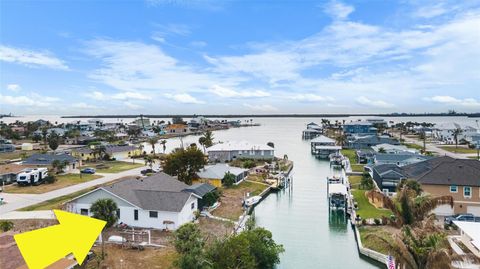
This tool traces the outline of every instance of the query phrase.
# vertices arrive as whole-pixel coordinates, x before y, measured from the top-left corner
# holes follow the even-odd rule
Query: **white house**
[[[215,144],[207,149],[209,160],[213,162],[221,162],[230,161],[236,159],[259,159],[272,160],[274,157],[274,149],[268,145],[264,144],[253,144],[249,142],[245,141],[236,142],[230,141],[228,142]]]
[[[90,209],[92,204],[97,200],[109,198],[116,202],[119,209],[117,212],[119,218],[118,223],[123,223],[135,227],[174,230],[186,223],[194,220],[194,213],[197,209],[199,196],[187,190],[189,186],[164,173],[161,172],[145,178],[132,178],[123,180],[108,186],[104,186],[82,195],[68,202],[66,206],[67,211],[79,214],[92,216]]]
[[[434,137],[439,140],[447,143],[451,144],[455,143],[453,132],[456,129],[461,129],[462,133],[458,137],[459,141],[463,139],[468,141],[472,141],[472,137],[480,134],[479,129],[471,126],[458,124],[458,123],[453,122],[449,123],[438,125],[434,132]]]

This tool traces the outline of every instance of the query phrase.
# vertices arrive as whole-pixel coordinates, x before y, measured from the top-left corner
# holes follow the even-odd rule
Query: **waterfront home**
[[[55,154],[51,153],[37,153],[39,154],[34,154],[22,161],[21,164],[25,166],[32,167],[51,167],[52,163],[57,160],[61,162],[66,162],[67,164],[63,171],[68,172],[74,170],[78,168],[82,165],[82,161],[68,154],[64,153],[59,153]]]
[[[188,132],[188,126],[184,124],[173,124],[166,126],[165,130],[167,134],[184,134]]]
[[[19,173],[26,168],[25,166],[11,163],[9,164],[0,165],[0,186],[4,184],[10,184],[16,182],[16,178]]]
[[[438,157],[401,167],[393,164],[386,164],[372,167],[372,176],[379,188],[393,191],[401,179],[412,179],[418,181],[425,192],[435,196],[451,195],[454,199],[454,207],[446,206],[440,206],[434,212],[440,215],[446,215],[462,213],[470,213],[480,216],[480,161],[469,159],[456,159],[446,156],[442,157]]]
[[[191,119],[188,123],[188,127],[193,130],[199,130],[204,128],[207,127],[209,120],[202,116],[195,116],[195,117]]]
[[[472,136],[480,135],[480,130],[474,127],[466,125],[462,125],[456,122],[452,122],[438,125],[434,130],[433,136],[438,140],[444,142],[448,144],[455,144],[455,139],[453,133],[455,129],[461,129],[462,133],[458,137],[458,141],[463,140],[461,139],[472,142]]]
[[[403,145],[396,145],[384,143],[385,144],[381,144],[375,145],[371,147],[375,152],[380,153],[397,154],[401,154],[410,153],[414,154],[418,153],[418,150],[409,148]]]
[[[139,117],[135,119],[131,124],[139,127],[143,129],[144,130],[151,127],[150,119],[145,117]]]
[[[320,136],[323,132],[319,130],[313,129],[308,129],[308,128],[302,131],[302,138],[305,139],[311,139]]]
[[[307,124],[307,129],[315,130],[323,132],[321,131],[323,131],[323,127],[313,122],[309,122],[311,123]]]
[[[269,160],[273,160],[274,156],[274,149],[268,145],[264,144],[253,144],[249,142],[245,141],[236,142],[234,141],[226,141],[228,142],[218,143],[206,149],[207,150],[209,161],[214,162],[224,162],[231,161],[237,159],[252,159]]]
[[[476,257],[480,258],[480,223],[476,222],[453,221],[453,222],[460,232],[460,240]]]
[[[204,198],[205,198],[207,194],[211,193],[216,191],[217,187],[207,183],[196,183],[184,189],[184,191],[189,192],[196,194],[199,198],[198,199],[198,210],[202,210],[207,206]]]
[[[357,162],[360,164],[371,164],[375,163],[375,156],[376,152],[372,149],[364,149],[360,150],[356,150],[356,151]]]
[[[377,128],[375,128],[371,122],[363,121],[358,121],[356,122],[352,122],[343,124],[343,132],[348,135],[351,134],[360,134],[358,135],[365,134],[376,134],[377,132]]]
[[[14,145],[11,143],[2,143],[0,140],[0,153],[7,152],[14,152],[15,150],[15,145]]]
[[[235,177],[235,184],[237,184],[244,180],[248,174],[248,169],[245,169],[228,165],[224,163],[217,163],[213,165],[207,165],[197,173],[198,178],[193,181],[194,183],[199,182],[207,182],[216,187],[222,187],[222,180],[227,173],[232,173]]]
[[[141,148],[131,145],[116,145],[110,144],[108,145],[101,145],[96,147],[105,147],[105,153],[109,155],[111,159],[120,160],[124,160],[128,159],[132,156],[142,155]],[[84,161],[89,161],[95,159],[95,153],[94,155],[95,150],[95,146],[91,147],[85,147],[72,149],[72,156],[80,159]]]
[[[164,173],[160,172],[148,177],[142,178],[131,178],[125,179],[107,186],[101,187],[73,199],[66,203],[66,210],[73,213],[92,216],[90,209],[93,203],[100,199],[111,199],[116,203],[119,209],[117,210],[118,222],[134,227],[175,230],[182,225],[195,220],[195,212],[198,207],[198,199],[201,198],[190,189],[191,187]]]
[[[335,140],[332,139],[328,137],[321,135],[310,141],[311,147],[311,153],[320,158],[327,158],[330,154],[334,153],[338,153],[341,149],[341,146],[337,146]]]
[[[47,129],[46,133],[47,137],[50,135],[54,133],[61,137],[65,136],[65,134],[67,130],[63,128],[59,128],[55,127],[56,128],[51,128]],[[43,131],[41,130],[37,130],[32,133],[35,135],[37,135],[43,137]]]
[[[361,136],[356,135],[354,136],[350,136],[347,138],[347,142],[345,146],[346,148],[355,149],[367,149],[372,147],[373,146],[381,144],[385,144],[400,145],[399,141],[388,136],[367,135]]]
[[[89,136],[81,135],[81,136],[70,138],[68,138],[68,137],[64,139],[64,143],[68,145],[86,145],[92,142],[95,142],[101,140],[93,136]]]
[[[365,121],[371,123],[372,125],[377,127],[388,128],[388,122],[381,118],[370,118],[365,120]]]
[[[374,157],[374,163],[377,164],[395,164],[399,166],[403,166],[423,161],[433,158],[431,156],[427,156],[419,154],[407,153],[390,154],[388,153],[376,153]]]

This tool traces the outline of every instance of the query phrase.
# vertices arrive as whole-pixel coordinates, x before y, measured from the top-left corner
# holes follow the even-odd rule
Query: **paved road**
[[[440,156],[448,156],[454,158],[462,159],[466,159],[470,156],[476,156],[476,154],[463,154],[451,152],[443,149],[434,144],[431,144],[427,143],[426,146],[426,150],[428,151],[435,152]],[[404,139],[406,143],[410,143],[418,145],[423,147],[423,141],[421,141],[411,138],[403,136],[402,138]]]
[[[96,173],[104,177],[98,179],[75,185],[70,186],[60,189],[41,194],[18,194],[0,193],[0,197],[3,198],[6,203],[0,207],[0,219],[2,219],[2,215],[9,212],[13,211],[48,200],[58,197],[66,195],[91,187],[107,183],[122,177],[131,176],[135,176],[140,175],[141,170],[145,169],[145,167],[141,167],[114,174],[106,174]]]

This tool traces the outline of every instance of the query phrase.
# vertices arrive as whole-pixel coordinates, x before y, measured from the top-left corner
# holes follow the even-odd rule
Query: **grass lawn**
[[[116,173],[125,171],[140,167],[145,166],[144,162],[140,160],[137,160],[134,164],[130,162],[116,161],[112,161],[104,162],[103,164],[109,168],[96,169],[98,170],[95,170],[99,173]],[[86,164],[88,165],[84,165],[84,167],[94,167],[95,169],[95,164]]]
[[[27,157],[37,152],[33,151],[27,151],[17,150],[13,152],[4,152],[0,153],[0,162],[5,161],[7,161],[15,159],[21,159],[23,153],[24,155],[25,153],[26,157]]]
[[[44,193],[51,191],[69,186],[90,181],[95,179],[102,178],[98,175],[82,174],[80,178],[80,174],[67,174],[61,175],[56,176],[57,180],[55,183],[51,184],[46,183],[36,186],[26,186],[22,187],[17,185],[10,185],[5,187],[5,192],[8,193],[39,194]]]
[[[353,172],[364,172],[364,165],[362,164],[352,164],[351,167]]]
[[[467,158],[471,159],[475,159],[476,160],[479,158],[476,156],[470,156]]]
[[[388,250],[385,246],[380,239],[374,237],[370,237],[366,239],[367,235],[372,234],[376,235],[389,241],[393,241],[392,235],[389,231],[381,227],[380,227],[359,226],[361,227],[358,227],[360,235],[361,240],[364,247],[368,248],[381,253],[384,254],[388,254]]]
[[[265,184],[244,181],[240,184],[229,188],[221,188],[222,196],[221,194],[220,201],[221,205],[211,213],[214,215],[236,221],[238,220],[239,216],[241,216],[243,212],[242,202],[245,194],[249,192],[251,196],[255,196],[260,194],[264,190],[269,186],[263,185]]]
[[[440,148],[447,151],[455,153],[466,154],[478,153],[476,149],[472,149],[464,147],[461,147],[455,148],[455,146],[441,146]]]
[[[356,175],[351,175],[353,176],[348,176],[349,181],[352,186],[353,189],[358,188],[358,186],[359,186],[361,182],[362,176]]]
[[[402,145],[404,145],[408,148],[416,149],[417,150],[422,150],[423,148],[423,146],[412,143],[405,143]]]
[[[342,149],[341,151],[342,155],[346,156],[349,159],[352,166],[357,163],[356,156],[356,151],[353,149]]]
[[[392,213],[390,210],[384,209],[379,209],[374,206],[370,203],[365,195],[365,190],[360,190],[356,189],[351,191],[358,205],[358,210],[355,212],[359,215],[364,219],[373,218],[380,218],[383,216],[389,217]]]
[[[93,187],[91,188],[85,189],[68,195],[62,196],[49,200],[33,205],[20,209],[18,210],[21,211],[25,211],[44,210],[61,209],[62,204],[74,198],[90,191],[94,189]]]

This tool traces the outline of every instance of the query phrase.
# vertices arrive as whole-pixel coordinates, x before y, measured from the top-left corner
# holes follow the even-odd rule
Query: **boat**
[[[261,196],[254,196],[249,198],[248,198],[244,200],[244,204],[249,207],[254,205],[258,203],[262,198]]]
[[[327,184],[344,184],[344,178],[340,176],[330,176],[332,177],[327,177]]]
[[[346,162],[344,161],[346,160],[344,156],[339,152],[337,152],[329,155],[330,163],[331,166],[337,166],[344,167]]]

